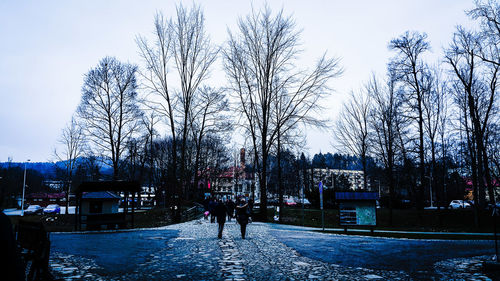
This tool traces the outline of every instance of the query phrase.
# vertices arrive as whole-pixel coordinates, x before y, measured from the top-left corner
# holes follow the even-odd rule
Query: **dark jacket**
[[[17,247],[17,243],[14,236],[12,225],[9,218],[0,210],[0,260],[3,260],[0,264],[1,279],[9,281],[12,280],[25,280],[25,274],[23,266],[21,261],[19,252]]]
[[[217,202],[212,200],[211,199],[208,203],[208,210],[212,216],[213,215],[214,215],[216,204],[217,206]]]
[[[248,224],[249,218],[249,208],[247,203],[241,203],[236,206],[236,213],[238,223],[243,224]]]
[[[228,214],[232,216],[233,216],[235,207],[235,203],[232,201],[228,201],[226,204]]]
[[[220,202],[218,202],[214,209],[214,213],[217,218],[217,222],[219,223],[223,223],[226,221],[227,209],[224,203]]]

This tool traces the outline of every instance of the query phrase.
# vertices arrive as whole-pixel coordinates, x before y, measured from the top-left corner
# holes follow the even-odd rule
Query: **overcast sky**
[[[176,1],[28,1],[2,0],[0,7],[0,163],[12,157],[14,162],[53,160],[52,151],[56,146],[62,129],[71,118],[80,100],[83,76],[105,56],[114,56],[121,60],[142,66],[134,39],[139,34],[149,36],[153,29],[153,18],[156,11],[161,11],[169,17],[174,16]],[[378,1],[347,1],[341,0],[319,1],[284,1],[267,1],[273,12],[283,8],[286,15],[292,15],[302,32],[301,40],[304,51],[299,67],[304,68],[313,65],[314,61],[326,51],[328,55],[341,58],[341,64],[345,71],[343,76],[332,81],[331,85],[336,91],[322,104],[328,108],[323,114],[334,120],[341,103],[351,90],[359,89],[369,78],[372,72],[384,75],[388,59],[393,55],[387,48],[388,42],[409,29],[428,33],[432,50],[428,57],[429,63],[436,63],[441,59],[443,47],[448,45],[457,24],[470,26],[470,21],[463,11],[473,7],[473,1],[460,0]],[[221,44],[226,40],[228,28],[234,30],[238,17],[247,15],[253,7],[260,10],[265,1],[214,1],[194,1],[201,5],[205,13],[207,29],[214,43]],[[331,146],[332,133],[311,130],[308,134],[308,145],[310,154],[337,150]],[[216,66],[208,83],[215,86],[224,86],[225,74]],[[188,7],[192,1],[184,1]]]

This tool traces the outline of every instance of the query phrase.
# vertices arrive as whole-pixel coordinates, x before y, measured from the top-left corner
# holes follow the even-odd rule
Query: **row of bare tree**
[[[422,58],[430,47],[425,33],[408,32],[390,41],[389,47],[395,54],[388,64],[387,78],[382,81],[375,76],[358,92],[352,94],[350,99],[345,103],[337,121],[335,135],[342,147],[361,158],[366,176],[366,158],[373,155],[384,166],[390,194],[392,199],[396,190],[395,172],[415,163],[419,170],[411,174],[414,184],[411,193],[419,208],[423,208],[426,186],[430,186],[431,198],[437,201],[446,191],[447,170],[455,167],[445,167],[450,162],[460,163],[462,177],[471,177],[476,209],[486,207],[486,190],[490,203],[495,203],[496,194],[495,185],[500,180],[499,151],[500,140],[498,87],[498,74],[500,63],[500,6],[495,1],[476,2],[476,7],[466,13],[481,24],[477,32],[458,26],[450,46],[444,49],[444,59],[433,68]],[[438,176],[443,178],[440,186],[436,186]],[[438,167],[442,172],[440,176],[436,173]]]
[[[180,206],[180,200],[195,191],[201,178],[211,176],[227,159],[227,141],[237,126],[241,128],[250,143],[261,190],[261,210],[266,210],[268,162],[270,151],[276,151],[279,160],[284,146],[300,142],[304,136],[299,129],[301,125],[324,126],[323,122],[314,116],[321,108],[318,102],[329,93],[328,81],[341,73],[337,60],[322,56],[312,70],[299,70],[296,66],[300,49],[299,42],[300,34],[292,18],[284,16],[282,12],[273,15],[268,7],[240,19],[237,30],[228,32],[228,41],[223,47],[212,44],[205,29],[203,11],[197,6],[187,9],[179,5],[175,17],[167,18],[160,13],[155,16],[153,37],[138,36],[136,40],[142,60],[142,68],[107,56],[85,75],[81,101],[75,117],[63,131],[61,143],[65,146],[55,155],[66,163],[68,182],[72,179],[78,158],[87,153],[97,156],[113,168],[113,179],[137,179],[162,188],[172,200],[171,205]],[[214,63],[220,56],[229,82],[210,87],[209,75]],[[280,183],[280,197],[282,202],[283,190]],[[174,214],[179,219],[179,211]]]

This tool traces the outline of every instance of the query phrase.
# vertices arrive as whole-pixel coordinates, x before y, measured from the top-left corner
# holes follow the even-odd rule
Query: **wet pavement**
[[[488,240],[475,241],[467,240],[441,240],[399,239],[375,237],[338,235],[317,233],[314,238],[310,238],[309,232],[300,231],[300,228],[283,225],[273,225],[271,233],[287,245],[295,249],[303,255],[315,259],[321,260],[325,262],[353,267],[362,267],[375,269],[402,270],[409,273],[411,277],[426,276],[433,276],[434,272],[434,266],[437,262],[459,257],[471,257],[489,254],[494,255],[493,242]]]
[[[297,227],[272,224],[256,223],[249,224],[246,239],[241,239],[238,225],[233,222],[227,222],[222,239],[217,239],[217,225],[203,220],[199,220],[160,228],[114,232],[78,233],[55,233],[51,235],[52,248],[50,264],[55,275],[66,280],[490,280],[494,278],[481,273],[480,263],[493,254],[493,241],[462,241],[398,239],[324,234]]]

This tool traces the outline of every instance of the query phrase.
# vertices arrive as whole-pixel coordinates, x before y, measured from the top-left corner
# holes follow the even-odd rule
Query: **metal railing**
[[[204,208],[201,204],[197,204],[196,202],[195,206],[192,207],[188,209],[182,213],[182,221],[189,221],[201,218],[203,216]]]

